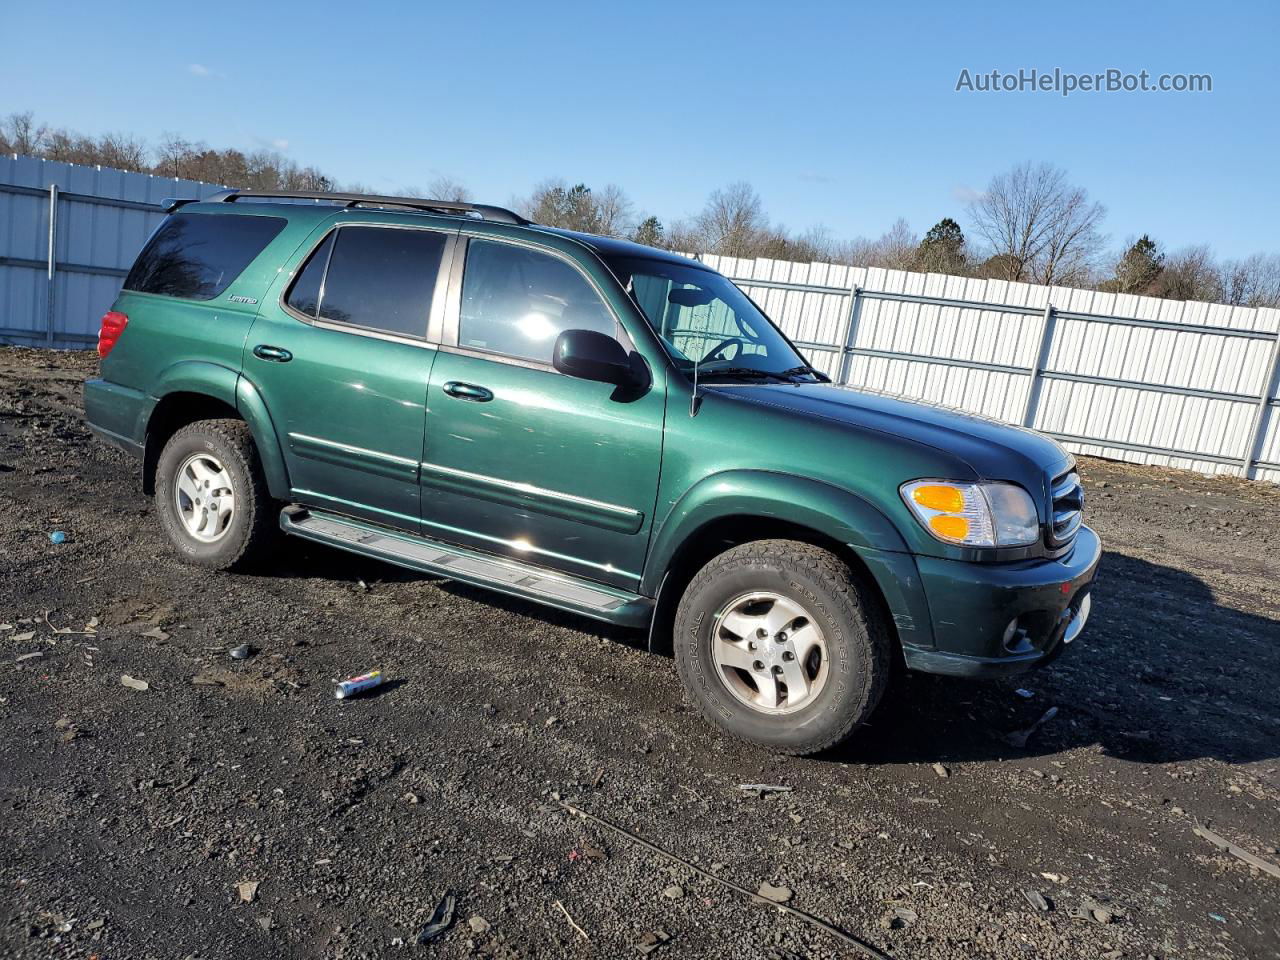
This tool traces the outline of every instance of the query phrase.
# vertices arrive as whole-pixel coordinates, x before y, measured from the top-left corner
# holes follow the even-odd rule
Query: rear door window
[[[436,231],[380,227],[345,226],[330,234],[310,256],[286,297],[287,305],[308,317],[416,338],[425,338],[433,294],[447,235]]]
[[[184,213],[170,216],[151,238],[130,271],[123,285],[125,290],[198,300],[208,300],[220,295],[284,228],[287,220],[271,217]]]

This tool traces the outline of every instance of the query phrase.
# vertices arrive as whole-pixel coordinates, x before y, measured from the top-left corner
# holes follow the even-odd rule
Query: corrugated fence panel
[[[1071,450],[1122,459],[1212,472],[1241,473],[1248,460],[1252,476],[1280,481],[1280,405],[1270,404],[1260,422],[1258,398],[1276,373],[1280,311],[1142,297],[1067,288],[889,270],[706,257],[704,261],[734,279],[808,351],[811,361],[833,377],[869,389],[954,407],[1020,424],[1030,407],[1033,427],[1059,437]],[[1037,393],[1030,394],[1049,306],[1053,316]],[[845,350],[850,314],[854,320],[854,338]],[[787,281],[787,290],[760,284]]]
[[[1280,483],[1280,408],[1272,406],[1271,416],[1264,439],[1260,459],[1264,464],[1276,464],[1276,466],[1261,465],[1255,477],[1273,482]]]
[[[871,269],[864,280],[869,294],[860,311],[850,381],[878,390],[960,408],[1005,420],[1017,420],[1025,401],[1030,377],[1017,368],[1029,369],[1037,352],[1041,290],[942,275]],[[880,296],[885,293],[966,302],[1011,303],[1032,312],[1006,312],[952,303],[902,301]]]
[[[0,156],[0,295],[0,341],[43,343],[60,347],[84,346],[94,342],[99,320],[116,296],[124,276],[143,243],[162,218],[161,201],[168,197],[204,198],[225,188],[218,185],[14,156]],[[49,240],[49,186],[58,186],[55,226],[55,268],[52,289],[52,340],[49,336],[48,244]]]

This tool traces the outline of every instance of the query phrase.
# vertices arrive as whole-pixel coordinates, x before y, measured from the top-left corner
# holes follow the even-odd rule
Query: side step
[[[280,527],[287,533],[415,570],[494,590],[611,623],[640,628],[648,627],[655,601],[625,591],[537,567],[358,521],[294,505],[285,508],[280,515]]]

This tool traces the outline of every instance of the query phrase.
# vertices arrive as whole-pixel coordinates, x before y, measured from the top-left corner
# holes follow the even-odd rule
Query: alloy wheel
[[[212,543],[222,538],[228,531],[235,513],[236,501],[231,475],[217,458],[205,451],[185,458],[177,472],[174,487],[174,498],[177,514],[186,532],[193,538],[204,543]]]
[[[734,598],[716,615],[712,632],[712,655],[720,678],[731,694],[756,711],[770,715],[790,714],[811,703],[825,686],[830,671],[828,647],[823,633],[804,606],[792,599],[770,591],[757,591]]]

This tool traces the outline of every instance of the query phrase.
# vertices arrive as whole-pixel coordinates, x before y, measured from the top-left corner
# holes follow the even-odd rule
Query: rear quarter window
[[[170,216],[150,239],[130,271],[123,285],[124,290],[206,301],[219,296],[283,229],[287,221],[281,218],[252,216],[187,213]]]

